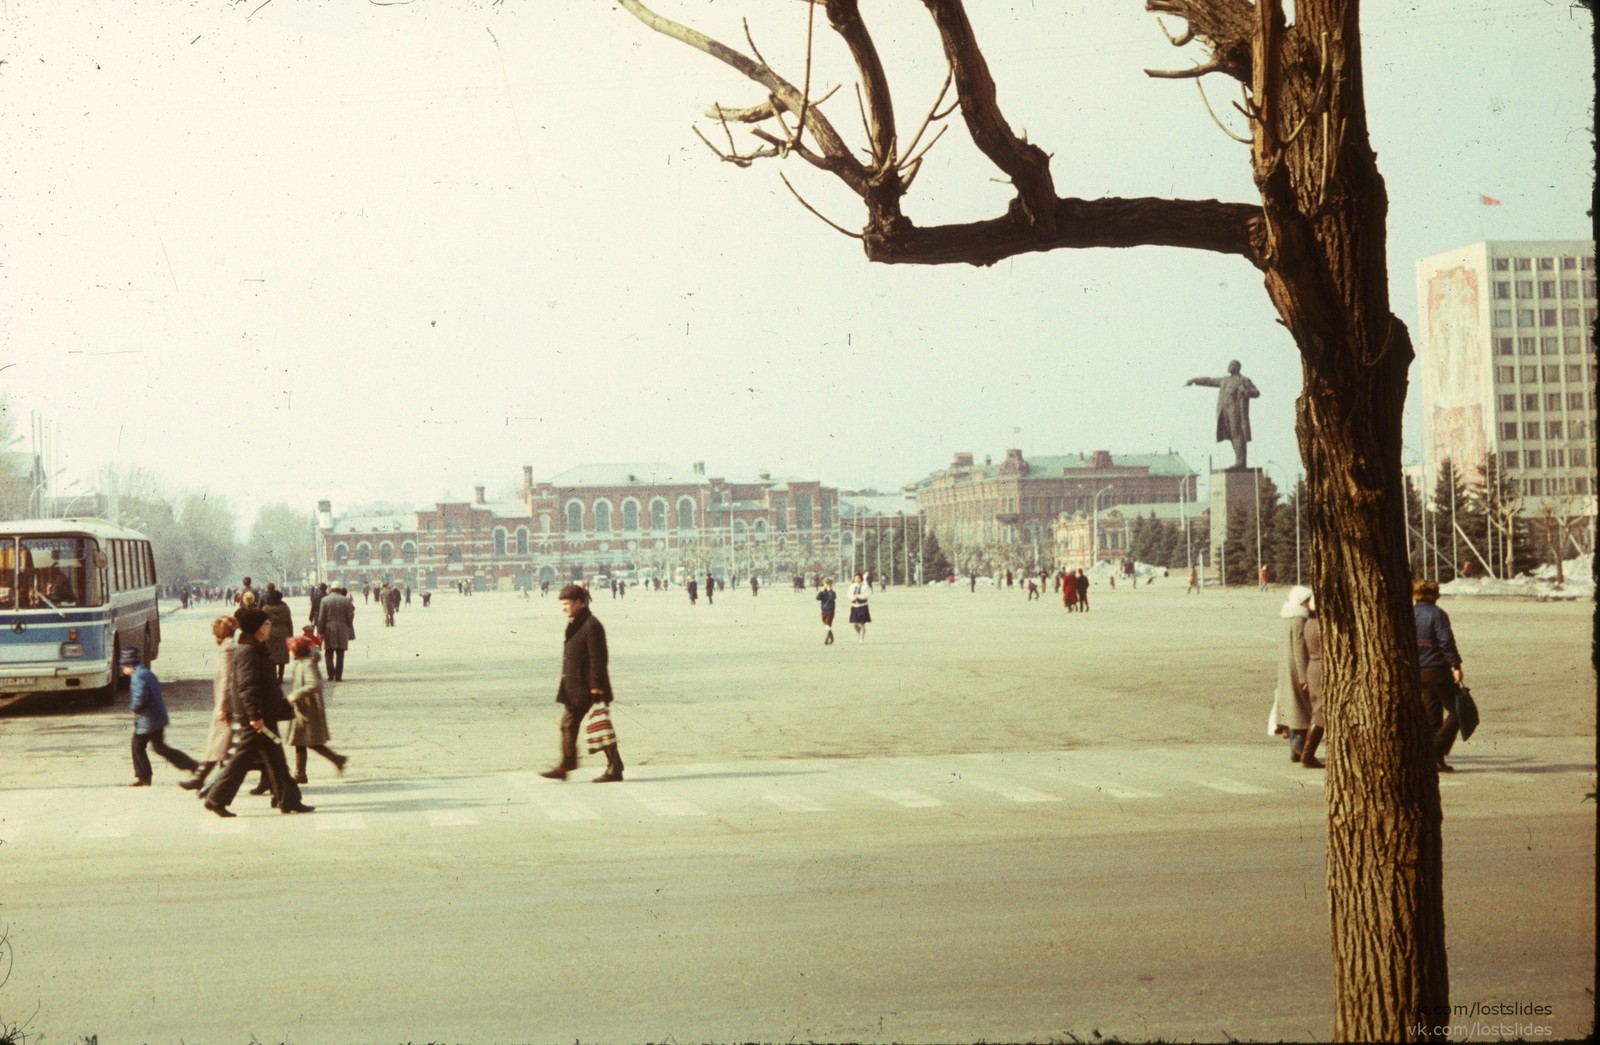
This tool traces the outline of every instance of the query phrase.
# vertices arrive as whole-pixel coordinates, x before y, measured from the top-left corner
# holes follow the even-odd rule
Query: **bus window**
[[[0,609],[15,609],[17,591],[15,540],[11,538],[0,538]]]
[[[95,541],[80,537],[23,537],[21,541],[21,557],[31,568],[25,596],[29,607],[98,605],[103,601],[99,589],[98,573],[94,565]]]

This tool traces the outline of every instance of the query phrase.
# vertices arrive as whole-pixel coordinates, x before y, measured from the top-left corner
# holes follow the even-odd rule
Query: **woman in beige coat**
[[[1284,626],[1276,691],[1276,721],[1280,733],[1287,733],[1290,743],[1290,761],[1301,763],[1308,730],[1312,727],[1312,711],[1306,678],[1309,656],[1305,641],[1305,626],[1311,615],[1312,592],[1309,588],[1298,585],[1292,588],[1280,613]],[[1320,766],[1313,758],[1315,768]]]
[[[285,743],[295,747],[295,779],[297,783],[306,784],[307,748],[314,750],[333,764],[341,775],[348,758],[331,750],[326,744],[330,738],[323,699],[323,680],[320,668],[319,644],[315,638],[302,635],[291,640],[286,647],[293,658],[290,691],[287,697],[296,714],[285,735]]]
[[[225,759],[232,737],[231,725],[232,709],[229,691],[230,657],[238,624],[233,616],[221,616],[214,620],[212,628],[219,654],[217,667],[213,682],[214,706],[207,746],[199,767],[191,778],[180,783],[183,788],[199,791],[212,770]]]

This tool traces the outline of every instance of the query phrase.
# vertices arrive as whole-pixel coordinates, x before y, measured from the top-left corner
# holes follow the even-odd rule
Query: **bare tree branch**
[[[946,59],[952,72],[962,111],[973,141],[1015,184],[1022,207],[1017,217],[1025,223],[1039,223],[1048,235],[1056,218],[1054,187],[1047,154],[1014,135],[998,106],[993,79],[960,0],[924,0],[940,32]]]
[[[804,207],[820,220],[842,234],[858,240],[863,238],[861,233],[852,232],[838,225],[823,215],[808,203],[798,192],[784,175],[780,172],[780,178],[789,190],[801,204]]]
[[[1188,69],[1176,70],[1164,70],[1144,69],[1146,75],[1155,78],[1170,79],[1199,78],[1214,72],[1224,72],[1223,67],[1216,61],[1212,60]]]

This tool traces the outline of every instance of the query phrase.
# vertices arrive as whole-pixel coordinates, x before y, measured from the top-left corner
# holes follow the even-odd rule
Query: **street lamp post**
[[[1098,526],[1098,499],[1104,493],[1113,489],[1115,484],[1108,484],[1095,493],[1092,500],[1091,555],[1091,567],[1099,561]]]

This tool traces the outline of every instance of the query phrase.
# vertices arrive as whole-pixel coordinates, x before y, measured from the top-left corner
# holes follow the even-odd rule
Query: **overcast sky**
[[[753,104],[758,91],[706,57],[653,33],[604,0],[416,0],[408,4],[295,0],[0,0],[0,139],[7,147],[0,193],[0,391],[59,427],[60,484],[88,485],[107,462],[140,463],[176,490],[196,488],[227,496],[246,518],[264,501],[407,502],[511,493],[526,463],[542,478],[586,462],[705,460],[711,475],[799,474],[844,486],[894,487],[945,465],[952,454],[1179,451],[1199,470],[1230,451],[1211,441],[1215,391],[1182,385],[1238,359],[1260,389],[1250,458],[1281,478],[1299,469],[1292,422],[1300,365],[1253,269],[1241,259],[1180,250],[1053,251],[982,268],[883,267],[801,208],[777,179],[782,169],[816,208],[847,228],[862,223],[855,199],[798,159],[741,169],[719,162],[693,134],[709,103]],[[1415,0],[1364,5],[1365,56],[1372,139],[1390,196],[1389,264],[1394,309],[1416,331],[1415,259],[1481,239],[1587,238],[1593,172],[1591,23],[1585,11],[1560,0]],[[1009,120],[1049,153],[1061,195],[1160,195],[1254,201],[1247,151],[1213,125],[1192,82],[1149,80],[1141,69],[1192,65],[1200,51],[1173,49],[1139,2],[969,2]],[[918,222],[988,219],[1009,197],[955,122],[933,151],[905,206]],[[919,123],[944,77],[935,34],[919,3],[863,5],[888,59],[902,127]],[[801,77],[806,8],[789,0],[659,2],[656,7],[744,48],[741,14],[769,62]],[[826,111],[860,142],[853,89],[820,17],[817,84],[845,83]],[[1228,80],[1204,81],[1217,113],[1242,132]],[[1408,444],[1421,451],[1414,383]]]

